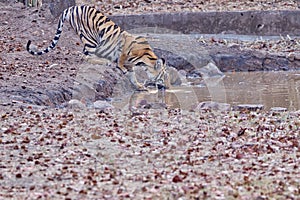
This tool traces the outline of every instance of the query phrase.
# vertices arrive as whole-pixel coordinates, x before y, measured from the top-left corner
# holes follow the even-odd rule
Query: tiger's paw
[[[137,82],[133,83],[133,84],[135,91],[139,91],[140,92],[145,91],[149,91],[145,86]]]
[[[164,90],[169,89],[169,86],[163,83],[158,83],[151,81],[149,81],[145,83],[145,87],[155,89]]]
[[[144,92],[148,92],[149,91],[146,87],[142,85],[137,85],[139,86],[135,86],[136,91]]]

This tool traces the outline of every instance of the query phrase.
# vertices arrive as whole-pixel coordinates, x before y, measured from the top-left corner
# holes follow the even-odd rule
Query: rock
[[[181,80],[181,76],[180,76],[178,71],[176,68],[167,66],[166,69],[167,77],[169,77],[164,79],[167,79],[165,83],[164,83],[167,88],[168,88],[171,86],[176,86],[181,85],[182,81]],[[148,81],[150,80],[145,70],[145,68],[141,67],[137,67],[135,68],[135,72],[138,82],[141,83],[146,83],[146,87],[148,82],[150,83],[147,85],[151,85],[153,84],[152,81]],[[130,83],[129,84],[130,86]]]
[[[184,70],[187,72],[189,72],[196,68],[189,62],[187,58],[186,58],[180,54],[172,51],[172,49],[167,50],[161,49],[156,47],[156,43],[151,45],[155,47],[154,50],[154,52],[157,56],[165,59],[167,63],[168,66],[176,68],[178,70]],[[206,64],[205,62],[204,66]]]
[[[221,77],[225,76],[223,72],[221,72],[219,68],[214,64],[216,63],[211,62],[210,61],[207,65],[199,69],[197,69],[197,70],[201,75],[204,80],[209,78],[216,77]]]
[[[205,83],[206,86],[210,88],[215,87],[219,87],[222,82],[223,78],[225,77],[224,73],[220,71],[218,67],[212,62],[209,62],[207,65],[201,68],[197,69],[192,72],[195,76],[192,78],[195,85],[196,84],[200,85],[204,83]],[[200,75],[201,79],[196,77]]]
[[[85,63],[79,66],[79,70],[75,79],[73,93],[73,98],[78,99],[84,99],[89,102],[94,102],[98,100],[104,100],[110,97],[115,96],[119,96],[123,94],[127,91],[133,91],[132,87],[126,76],[121,73],[119,69],[115,69],[115,66],[111,65],[101,65]]]
[[[255,111],[262,110],[264,109],[264,105],[260,104],[239,104],[241,105],[237,105],[234,110],[238,110],[240,111],[244,110]]]
[[[165,103],[153,102],[154,103],[149,103],[148,106],[150,107],[144,107],[142,108],[153,109],[158,109],[162,110],[167,108],[167,105]]]
[[[217,34],[221,33],[226,34],[255,35],[297,35],[299,32],[299,25],[298,21],[300,13],[292,10],[264,11],[259,10],[255,11],[249,11],[209,12],[193,12],[171,13],[165,13],[121,15],[109,16],[113,21],[125,30],[131,30],[137,27],[146,29],[149,34],[150,31],[148,27],[153,27],[152,32],[157,33],[159,28],[165,32],[173,33],[175,32],[183,34],[191,34],[195,33],[208,34]]]
[[[139,104],[138,103],[137,108],[148,109],[166,109],[167,107],[166,103],[154,102],[148,102],[148,101],[144,99],[142,100],[141,100]]]
[[[296,110],[298,111],[294,111],[290,113],[291,115],[296,116],[300,116],[300,110]]]
[[[18,0],[18,1],[23,3],[24,5],[29,6],[36,7],[40,7],[42,4],[42,0],[30,0],[32,1],[26,0]]]
[[[170,95],[172,95],[172,93],[164,92],[166,91],[159,91],[153,93],[151,92],[136,92],[131,95],[129,99],[129,108],[148,109],[164,109],[166,108],[168,103],[171,103],[169,102],[170,98]]]
[[[13,99],[17,101],[29,104],[44,106],[56,107],[63,103],[64,103],[71,99],[71,90],[69,90],[69,88],[60,87],[62,88],[41,89],[35,89],[31,87],[26,87],[25,89],[21,89],[7,90],[2,91],[0,88],[0,92],[3,92],[11,94],[11,99]]]
[[[295,60],[300,60],[300,53],[293,54],[295,55]]]
[[[187,72],[184,70],[180,70],[179,69],[178,74],[180,78],[182,83],[180,84],[187,84]]]
[[[99,101],[101,100],[97,101],[93,103],[93,107],[98,110],[104,111],[107,110],[114,109],[114,106],[109,103],[106,101]]]
[[[272,112],[278,113],[281,112],[286,112],[287,110],[287,108],[281,107],[273,107],[269,110]]]
[[[179,74],[179,72],[173,67],[168,67],[167,70],[167,72],[169,76],[169,80],[171,85],[174,86],[178,86],[182,84],[181,74]]]
[[[73,109],[78,109],[82,110],[86,108],[85,104],[80,101],[76,99],[73,99],[69,101],[67,107]]]
[[[207,110],[224,111],[230,111],[231,107],[231,105],[226,103],[221,103],[210,101],[207,101],[199,103],[197,107],[196,108],[197,111],[203,110]]]
[[[94,89],[83,83],[74,82],[74,87],[72,93],[72,98],[75,99],[80,100],[84,99],[87,102],[91,102],[95,101],[95,97],[96,93]]]
[[[274,53],[266,54],[262,51],[250,50],[245,50],[247,49],[242,50],[232,49],[229,52],[227,48],[222,47],[214,48],[209,47],[208,49],[209,53],[218,67],[223,71],[229,72],[230,71],[261,71],[284,70],[290,70],[299,68],[299,62],[296,58],[293,60],[285,57],[281,57],[280,55]]]
[[[54,17],[58,17],[65,9],[69,7],[74,6],[76,5],[75,0],[43,0],[43,6],[45,6],[45,5],[49,7],[51,13]]]
[[[286,55],[286,58],[290,61],[294,61],[295,59],[295,53],[288,53],[290,54]]]
[[[148,75],[147,75],[145,67],[135,67],[135,72],[137,80],[139,83],[143,83],[148,79]],[[129,84],[131,83],[129,82],[128,82]]]

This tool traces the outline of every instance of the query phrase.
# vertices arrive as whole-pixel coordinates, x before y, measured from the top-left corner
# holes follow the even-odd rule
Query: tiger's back
[[[98,57],[107,59],[118,64],[123,73],[127,75],[133,85],[138,89],[142,89],[145,87],[137,82],[134,71],[134,68],[138,66],[146,66],[149,77],[154,80],[164,66],[164,61],[157,58],[157,57],[152,50],[146,39],[142,37],[136,37],[124,31],[112,21],[95,8],[88,6],[74,6],[65,10],[62,14],[59,21],[57,30],[51,44],[45,49],[41,51],[34,51],[30,49],[31,40],[27,42],[27,51],[34,55],[42,55],[47,53],[55,47],[60,37],[65,20],[69,21],[72,27],[79,36],[84,45],[83,52],[86,55],[95,55]]]
[[[65,10],[62,14],[59,21],[57,31],[53,39],[51,44],[45,50],[34,52],[30,48],[31,41],[28,41],[27,48],[28,52],[34,55],[42,55],[49,52],[51,50],[56,46],[60,38],[65,20],[69,21],[72,27],[84,45],[83,53],[86,55],[94,54],[97,48],[100,50],[113,51],[113,50],[107,48],[108,45],[114,42],[118,42],[118,38],[121,32],[121,29],[105,16],[93,7],[85,6],[74,6]],[[117,46],[112,44],[111,47]],[[109,59],[113,61],[115,60]]]

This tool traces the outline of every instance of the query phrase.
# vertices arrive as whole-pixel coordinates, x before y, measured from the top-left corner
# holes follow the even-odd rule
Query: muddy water
[[[209,87],[195,88],[197,96],[200,97],[200,102],[202,94],[207,94],[206,90],[210,91],[209,93],[212,101],[223,102],[228,103],[232,105],[245,104],[263,104],[265,107],[265,109],[269,109],[273,107],[283,107],[289,110],[296,110],[300,109],[300,72],[242,72],[238,73],[227,73],[224,79],[216,86],[209,90]]]
[[[136,107],[149,104],[155,108],[160,108],[165,104],[169,107],[187,109],[194,109],[200,102],[207,101],[211,101],[223,103],[227,103],[233,106],[241,104],[263,104],[265,110],[275,107],[281,107],[286,108],[291,111],[300,109],[300,71],[295,71],[291,72],[248,72],[226,73],[225,77],[221,78],[213,78],[200,81],[195,81],[182,86],[173,88],[164,92],[151,91],[150,93],[136,93],[128,96],[121,101],[115,101],[114,106],[122,108],[126,106],[134,106]]]
[[[251,96],[253,93],[253,98],[252,103],[259,102],[263,104],[268,108],[279,106],[280,107],[284,107],[290,110],[296,110],[300,109],[300,73],[298,72],[286,73],[288,72],[271,72],[259,73],[257,72],[252,74],[253,81],[248,82],[244,82],[244,85],[250,84],[248,85],[253,89],[249,91]],[[244,88],[242,88],[238,91],[243,92],[240,90]],[[257,91],[257,93],[252,91]],[[244,87],[246,91],[246,87]]]

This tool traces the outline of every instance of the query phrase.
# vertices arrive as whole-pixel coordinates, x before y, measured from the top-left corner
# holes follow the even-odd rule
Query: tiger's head
[[[166,64],[165,60],[161,58],[161,59],[158,58],[152,49],[146,38],[141,36],[136,37],[124,31],[122,34],[124,39],[123,50],[119,60],[119,67],[124,73],[127,71],[133,71],[135,67],[139,68],[139,67],[143,68],[146,72],[150,82],[155,82],[163,77],[165,72]]]
[[[166,62],[164,58],[162,58],[156,60],[154,67],[148,67],[146,70],[148,76],[150,80],[146,81],[145,86],[148,87],[156,87],[160,89],[165,88],[169,88],[168,77]]]
[[[146,67],[145,71],[146,70],[148,76],[151,81],[154,81],[160,78],[158,77],[161,76],[164,72],[166,67],[165,60],[166,59],[160,58],[162,59],[158,59],[154,61],[149,62],[152,64],[147,64],[146,62],[144,66]]]

